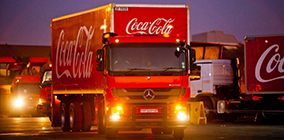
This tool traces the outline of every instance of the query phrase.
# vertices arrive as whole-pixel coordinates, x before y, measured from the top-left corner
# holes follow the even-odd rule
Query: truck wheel
[[[266,107],[262,109],[264,110],[259,114],[258,113],[258,118],[262,121],[260,122],[267,123],[276,123],[282,120],[282,119],[280,116],[278,119],[277,115],[276,117],[274,113],[269,112],[265,112],[265,110],[274,110],[274,108],[270,107]]]
[[[109,128],[107,129],[106,130],[106,138],[109,139],[113,139],[117,136],[118,132],[118,130],[117,129]]]
[[[65,102],[61,102],[60,109],[60,122],[62,131],[67,132],[65,131],[70,131],[70,127],[69,116],[68,110],[69,110],[68,106],[69,107],[68,103]]]
[[[70,124],[70,128],[72,131],[73,132],[77,132],[81,130],[82,128],[82,109],[80,105],[80,102],[73,102],[70,104],[69,111],[69,116]]]
[[[170,128],[165,128],[167,129],[163,129],[163,134],[172,134],[172,130],[174,129]]]
[[[213,106],[211,101],[203,101],[204,103],[204,110],[207,120],[207,122],[209,122],[213,121],[215,116],[214,112],[210,111],[213,110]]]
[[[104,105],[104,101],[102,100],[98,105],[98,123],[97,121],[98,129],[98,133],[101,134],[105,134],[106,128],[105,113]]]
[[[83,103],[83,122],[82,131],[90,131],[92,124],[92,115],[91,104],[89,102],[85,101]]]
[[[176,139],[183,139],[184,135],[184,129],[180,128],[175,128],[174,130],[173,137]]]
[[[152,135],[153,134],[161,134],[162,133],[162,129],[160,128],[151,128]]]

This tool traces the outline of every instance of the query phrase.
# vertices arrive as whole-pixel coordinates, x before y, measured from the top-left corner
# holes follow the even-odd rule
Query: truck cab
[[[17,75],[15,78],[11,88],[11,100],[12,106],[11,110],[10,115],[13,116],[30,115],[28,116],[34,115],[38,115],[36,111],[36,107],[38,102],[39,96],[39,89],[38,89],[40,77],[39,75]]]
[[[235,79],[234,70],[232,66],[232,61],[228,59],[208,59],[206,60],[197,60],[193,63],[196,65],[196,69],[192,71],[190,76],[191,94],[190,96],[191,100],[199,101],[203,101],[204,102],[205,112],[207,116],[208,121],[211,121],[216,117],[217,101],[221,99],[231,99],[233,95],[234,96],[238,96],[238,88],[231,85],[238,84],[234,82]],[[231,92],[234,91],[236,92]]]
[[[34,116],[38,116],[42,115],[37,112],[37,106],[39,98],[40,93],[39,89],[40,79],[40,69],[43,64],[47,62],[47,58],[41,58],[31,57],[28,62],[26,62],[11,64],[11,67],[21,65],[21,66],[16,74],[12,84],[11,87],[11,110],[10,115],[13,116],[19,116],[23,115]]]
[[[190,69],[190,62],[189,46],[183,42],[178,38],[170,38],[154,36],[139,36],[125,37],[113,36],[106,39],[104,49],[98,51],[97,58],[98,63],[97,70],[102,71],[106,77],[108,84],[105,95],[107,112],[106,113],[106,120],[107,136],[115,136],[120,128],[128,129],[151,128],[153,133],[172,133],[173,130],[176,138],[183,137],[184,130],[187,126],[189,120],[188,111],[188,106],[187,102],[190,95],[188,84],[188,72]]]
[[[230,60],[223,59],[219,59],[213,60],[197,60],[195,63],[197,67],[196,68],[192,73],[190,77],[191,93],[191,98],[194,98],[198,96],[202,96],[202,94],[211,94],[215,95],[217,94],[216,90],[216,86],[222,86],[229,85],[233,83],[233,79],[234,77],[232,68]]]

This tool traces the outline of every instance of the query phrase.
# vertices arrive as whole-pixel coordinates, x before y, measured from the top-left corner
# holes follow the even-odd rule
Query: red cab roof
[[[111,42],[109,43],[136,43],[140,42],[147,43],[153,43],[157,42],[162,43],[162,42],[167,43],[178,43],[179,41],[183,41],[186,39],[182,39],[177,37],[170,37],[154,36],[145,36],[147,35],[143,36],[143,35],[141,36],[121,36],[111,37],[109,41]]]

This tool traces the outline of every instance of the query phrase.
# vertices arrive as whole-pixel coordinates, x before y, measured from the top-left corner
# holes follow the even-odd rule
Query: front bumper
[[[186,105],[186,112],[187,116],[185,120],[180,120],[177,118],[177,114],[174,113],[174,105],[154,105],[148,106],[150,105],[128,105],[124,108],[125,110],[123,115],[121,115],[121,119],[117,120],[114,120],[110,119],[111,114],[109,110],[107,114],[107,118],[106,127],[108,128],[123,129],[127,129],[148,128],[186,128],[189,123],[188,108]],[[141,108],[147,108],[151,110],[151,108],[159,110],[156,112],[143,112],[142,113]]]
[[[46,114],[50,114],[51,112],[51,108],[50,103],[48,104],[41,104],[37,105],[37,112],[39,113]]]

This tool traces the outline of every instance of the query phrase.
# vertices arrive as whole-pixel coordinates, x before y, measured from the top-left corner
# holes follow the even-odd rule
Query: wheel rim
[[[62,107],[61,114],[61,127],[64,127],[65,123],[65,111],[64,107]]]
[[[273,116],[271,113],[265,112],[265,110],[272,110],[272,108],[264,108],[262,112],[262,115],[265,119],[270,120],[274,117]]]
[[[206,116],[208,116],[210,113],[210,108],[208,106],[204,106],[204,111]]]
[[[70,127],[73,128],[74,124],[74,118],[75,112],[74,114],[74,110],[71,106],[70,111],[69,119],[70,123]]]

